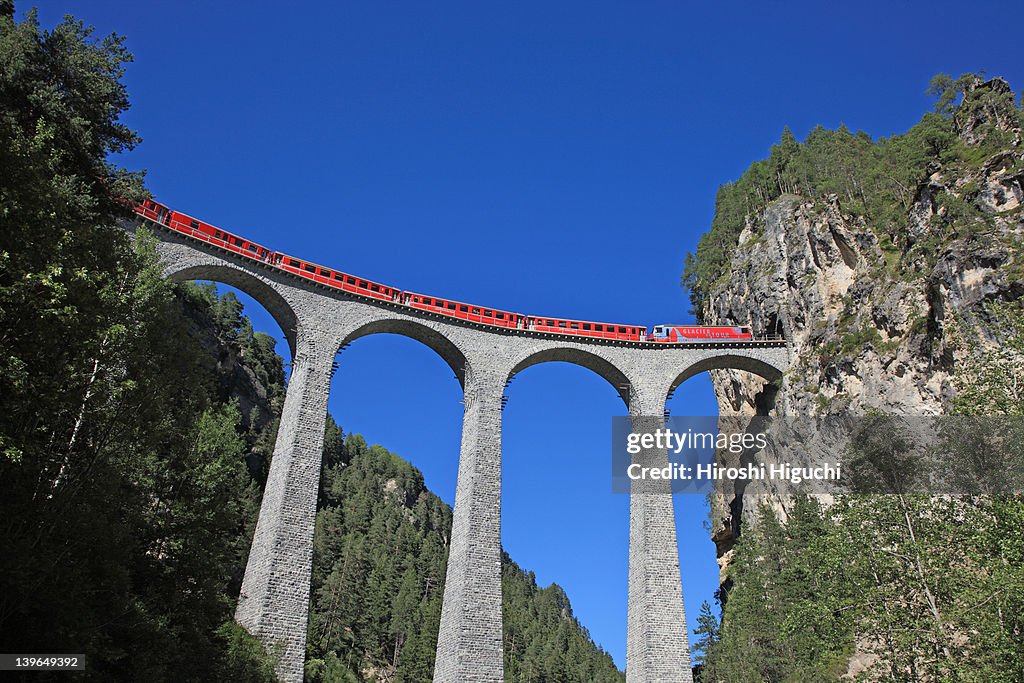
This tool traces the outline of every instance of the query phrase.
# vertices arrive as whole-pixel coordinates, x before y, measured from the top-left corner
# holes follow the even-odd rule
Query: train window
[[[502,313],[500,312],[496,314],[497,319],[502,320],[506,319],[505,318],[505,315]]]
[[[293,259],[289,259],[289,264],[293,267],[300,267],[301,264],[297,261]]]
[[[473,308],[472,311],[473,314],[478,314],[480,313],[480,309],[476,308]]]
[[[587,323],[585,323],[582,325],[582,329],[588,331],[592,330],[591,329],[591,325]]]
[[[376,292],[379,291],[380,291],[378,285],[374,284],[373,283],[370,287],[371,290]]]
[[[558,327],[562,328],[566,328],[567,327],[567,323],[564,321],[559,321],[558,323]]]
[[[458,309],[462,312],[468,312],[469,308],[465,305],[460,305]]]
[[[578,323],[572,322],[574,323],[570,323],[570,327],[573,329],[580,329],[579,327],[579,323]]]
[[[355,278],[350,276],[347,277],[347,283],[349,284],[353,284],[353,286],[356,282]]]
[[[304,266],[305,270],[310,271],[308,272],[314,273],[316,272],[316,268],[310,264],[305,264]]]
[[[191,220],[190,223],[190,227],[194,229],[198,229],[199,227],[199,222],[195,220]]]
[[[247,246],[248,250],[252,251],[253,252],[257,252],[257,248],[253,245],[252,244],[248,244]]]

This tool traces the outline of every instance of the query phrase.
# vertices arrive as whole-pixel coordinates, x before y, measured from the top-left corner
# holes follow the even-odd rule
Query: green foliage
[[[506,554],[503,558],[503,596],[505,680],[514,683],[533,681],[568,683],[618,683],[624,680],[622,673],[617,670],[610,656],[594,644],[585,628],[574,618],[568,598],[562,588],[555,584],[544,588],[538,587],[533,572],[524,572]]]
[[[1024,415],[1024,299],[1012,302],[991,304],[988,308],[990,318],[984,326],[970,326],[957,322],[953,324],[970,359],[955,376],[957,394],[952,403],[953,413],[968,415]]]
[[[67,18],[51,31],[41,30],[33,12],[19,24],[5,11],[0,14],[0,290],[0,514],[0,640],[11,650],[85,652],[90,663],[87,678],[95,680],[205,680],[213,670],[248,680],[267,680],[239,658],[242,641],[217,628],[230,618],[259,496],[243,458],[272,426],[247,424],[234,402],[242,385],[226,372],[246,363],[221,363],[218,356],[229,351],[228,330],[207,324],[221,303],[214,294],[201,301],[161,279],[152,243],[142,235],[133,248],[125,232],[111,226],[128,212],[121,202],[142,196],[141,177],[109,163],[108,155],[130,149],[139,139],[117,119],[129,104],[120,77],[130,56],[117,36],[96,40],[80,22]],[[271,393],[283,391],[264,342],[252,339],[254,369]]]
[[[700,238],[695,254],[687,255],[682,279],[699,320],[707,311],[706,302],[715,288],[728,274],[740,233],[748,224],[757,232],[757,221],[768,205],[784,195],[793,194],[820,201],[834,195],[845,212],[863,217],[887,249],[886,262],[894,275],[903,265],[897,256],[904,246],[906,217],[920,185],[938,168],[961,164],[976,168],[994,154],[1010,147],[1010,134],[991,121],[996,113],[1005,118],[1021,116],[1010,95],[994,92],[970,73],[955,80],[941,74],[934,79],[929,91],[937,97],[936,113],[928,113],[905,134],[873,140],[865,132],[851,133],[844,125],[833,131],[816,126],[800,144],[786,128],[778,144],[773,146],[767,159],[755,162],[737,181],[720,186],[716,195],[715,214],[709,231]],[[954,209],[942,219],[950,234],[974,228],[983,212],[950,194],[941,200]],[[976,132],[976,139],[969,145],[957,136],[958,126],[969,117],[982,114],[983,123]]]
[[[881,336],[877,328],[870,326],[865,326],[849,332],[843,336],[840,342],[840,352],[846,354],[852,353],[859,350],[868,345],[877,347],[881,342]]]
[[[693,644],[693,652],[697,657],[697,664],[695,668],[699,671],[704,671],[704,662],[715,657],[715,650],[720,639],[720,624],[711,607],[707,601],[703,601],[697,621],[698,626],[694,633],[699,637]]]
[[[853,488],[891,493],[842,495],[828,508],[798,497],[784,525],[773,510],[764,507],[737,545],[720,624],[709,613],[702,613],[700,644],[705,654],[701,675],[702,681],[833,681],[846,671],[848,656],[857,648],[866,664],[857,680],[1010,682],[1024,679],[1024,496],[1015,490],[1022,478],[1024,430],[1019,420],[992,421],[974,415],[1021,415],[1019,387],[1024,331],[1019,303],[993,305],[990,309],[999,344],[981,352],[958,373],[959,392],[953,408],[969,417],[946,419],[933,453],[917,452],[896,417],[880,415],[867,418],[851,442],[843,471],[852,472]],[[916,494],[922,481],[944,474],[955,489],[971,495],[943,496]],[[938,456],[947,467],[928,466]]]
[[[851,643],[851,622],[840,595],[830,592],[833,572],[839,570],[825,532],[827,526],[822,510],[813,499],[801,498],[795,502],[788,524],[782,525],[770,509],[759,511],[758,523],[737,547],[732,573],[734,584],[725,602],[721,626],[715,624],[708,610],[701,615],[705,642],[709,633],[715,637],[704,648],[702,681],[827,681],[836,679],[845,666]]]
[[[973,74],[964,74],[956,80],[944,73],[939,73],[934,76],[929,83],[927,94],[936,97],[935,111],[940,114],[951,116],[955,111],[968,86],[973,80]]]
[[[223,656],[221,661],[208,678],[212,680],[229,680],[247,683],[272,683],[277,680],[274,669],[276,659],[266,651],[262,643],[246,631],[241,625],[231,620],[223,623],[216,631],[216,635],[223,643]]]
[[[703,615],[702,630],[705,655],[700,678],[705,681],[834,681],[846,671],[855,646],[870,664],[857,680],[926,681],[1018,681],[1024,674],[1024,635],[1020,617],[1024,591],[1024,500],[1019,496],[995,499],[881,495],[844,496],[826,509],[807,499],[798,499],[785,526],[779,522],[773,510],[761,509],[755,526],[738,544],[720,625],[708,614]]]
[[[0,434],[8,457],[0,461],[0,514],[12,522],[2,530],[7,552],[0,559],[0,583],[6,598],[0,606],[0,623],[6,643],[26,651],[52,648],[87,652],[92,677],[124,680],[205,679],[211,669],[227,670],[242,659],[223,649],[239,643],[217,636],[217,627],[231,616],[258,501],[258,490],[246,466],[247,444],[260,442],[271,425],[243,427],[234,393],[254,391],[228,379],[237,366],[218,364],[217,357],[230,350],[216,341],[226,330],[197,328],[193,320],[211,316],[161,278],[149,243],[140,235],[139,252],[117,252],[124,277],[119,291],[103,299],[106,326],[100,339],[79,339],[64,325],[41,317],[33,334],[63,337],[69,356],[82,360],[55,366],[23,366],[25,387],[61,386],[51,394],[8,392]],[[23,414],[35,414],[31,430],[25,430]],[[243,680],[267,680],[240,672]]]

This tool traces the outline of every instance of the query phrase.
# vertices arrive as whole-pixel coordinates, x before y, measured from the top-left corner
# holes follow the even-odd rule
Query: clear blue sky
[[[423,3],[123,1],[49,2],[40,14],[47,27],[68,11],[105,32],[123,33],[137,58],[125,77],[134,103],[126,119],[145,139],[125,163],[148,169],[148,185],[160,201],[275,248],[400,287],[527,313],[642,324],[690,321],[688,302],[678,284],[683,258],[710,223],[716,188],[765,155],[786,124],[801,138],[816,124],[864,129],[876,137],[906,130],[932,105],[923,92],[932,74],[985,70],[1024,88],[1019,16],[1008,3],[626,2]],[[514,382],[505,416],[503,540],[507,551],[543,583],[560,582],[592,636],[624,666],[628,499],[608,493],[610,417],[624,411],[612,389],[580,367],[548,365],[531,368]],[[341,356],[329,407],[341,425],[399,453],[424,470],[428,485],[450,503],[453,499],[461,418],[459,385],[439,358],[410,340],[379,336],[360,340]],[[702,497],[678,496],[676,505],[686,610],[692,628],[701,601],[711,599],[718,577]],[[716,408],[705,376],[689,381],[672,402],[674,414],[713,414]],[[250,309],[259,327],[279,335],[266,314]]]

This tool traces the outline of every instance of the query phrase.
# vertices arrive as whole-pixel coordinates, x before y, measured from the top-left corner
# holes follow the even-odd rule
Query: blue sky
[[[104,33],[124,33],[136,58],[125,77],[134,106],[125,119],[145,140],[124,162],[148,170],[148,186],[160,201],[279,250],[403,288],[521,312],[649,325],[692,320],[679,280],[684,256],[711,222],[715,190],[765,154],[787,124],[800,139],[816,124],[862,129],[875,136],[903,132],[932,105],[924,91],[932,74],[983,70],[1006,77],[1018,92],[1024,83],[1017,16],[1006,3],[813,2],[691,3],[530,2],[516,3],[188,2],[141,3],[125,1],[49,2],[40,12],[45,27],[69,11]],[[503,542],[511,556],[545,583],[560,582],[592,636],[624,666],[628,498],[609,494],[610,418],[624,409],[611,387],[581,368],[551,364],[527,369],[512,386],[505,416]],[[329,405],[339,424],[397,452],[424,470],[428,485],[450,503],[453,498],[461,421],[458,384],[442,361],[415,341],[381,336],[361,339],[342,354]],[[685,601],[690,624],[718,585],[713,545],[707,540],[705,501],[697,496],[676,497]],[[673,414],[713,414],[716,409],[706,376],[688,381],[671,402]],[[279,335],[268,315],[249,307],[258,327]]]

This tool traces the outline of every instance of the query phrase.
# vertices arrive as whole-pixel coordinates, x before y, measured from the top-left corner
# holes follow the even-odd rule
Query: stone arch
[[[203,263],[184,266],[176,269],[172,267],[164,272],[164,276],[175,282],[181,282],[193,280],[204,280],[222,283],[241,290],[262,305],[278,324],[286,338],[293,359],[295,355],[298,330],[298,318],[292,306],[274,286],[247,270],[224,263]]]
[[[711,370],[726,369],[746,371],[759,376],[768,382],[775,382],[782,378],[782,370],[769,362],[751,356],[725,353],[710,356],[692,364],[679,373],[669,386],[665,396],[666,401],[675,389],[685,381],[703,372]]]
[[[632,384],[625,373],[611,362],[594,353],[577,348],[567,347],[554,347],[536,352],[528,356],[515,365],[509,373],[506,382],[510,380],[526,368],[543,363],[552,362],[564,362],[580,366],[593,372],[607,381],[615,390],[628,408],[630,400],[630,391]]]
[[[426,346],[439,355],[452,370],[463,389],[467,387],[467,381],[472,375],[472,370],[463,351],[453,342],[441,332],[419,321],[401,318],[384,318],[368,322],[345,334],[338,342],[338,347],[341,348],[359,338],[376,334],[394,334],[415,340]]]

